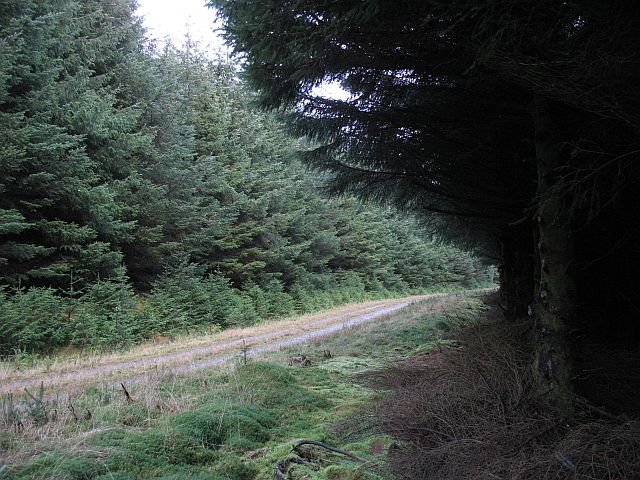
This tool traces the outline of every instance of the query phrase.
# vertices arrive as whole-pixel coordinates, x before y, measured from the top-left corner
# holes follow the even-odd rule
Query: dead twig
[[[75,422],[78,422],[79,419],[77,415],[74,407],[72,403],[70,402],[69,401],[68,408]]]
[[[126,400],[128,403],[132,403],[133,401],[133,400],[130,394],[123,383],[121,382],[120,384],[124,393]]]

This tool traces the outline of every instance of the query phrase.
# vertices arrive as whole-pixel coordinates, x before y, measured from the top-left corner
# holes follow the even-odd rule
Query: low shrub
[[[153,291],[146,297],[144,329],[144,334],[148,337],[155,333],[173,333],[197,327],[215,325],[221,327],[240,323],[240,317],[247,314],[251,317],[250,307],[240,293],[231,287],[229,280],[221,274],[204,275],[201,266],[184,261],[174,266],[168,267],[153,285]]]
[[[139,327],[139,314],[136,309],[136,299],[123,267],[120,267],[115,278],[96,282],[90,285],[83,294],[76,302],[70,324],[71,334],[71,344],[80,347],[102,347],[108,349],[132,344],[141,339],[141,333]]]
[[[67,300],[57,295],[53,289],[36,288],[15,290],[10,293],[6,287],[0,287],[0,355],[8,355],[17,352],[48,352],[69,343],[70,333],[68,318],[69,306]]]

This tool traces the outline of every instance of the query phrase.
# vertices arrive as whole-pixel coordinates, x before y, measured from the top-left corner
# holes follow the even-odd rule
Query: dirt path
[[[399,310],[416,301],[447,296],[447,294],[432,294],[398,299],[352,304],[317,314],[279,321],[241,329],[228,330],[215,334],[182,339],[167,345],[148,345],[135,348],[123,353],[62,360],[55,363],[22,371],[5,368],[0,372],[0,394],[23,392],[25,388],[32,390],[43,384],[49,395],[63,395],[80,390],[91,385],[112,385],[120,382],[135,383],[166,373],[184,373],[226,363],[242,354],[253,356],[306,342],[310,339],[330,334],[358,324],[375,320]]]

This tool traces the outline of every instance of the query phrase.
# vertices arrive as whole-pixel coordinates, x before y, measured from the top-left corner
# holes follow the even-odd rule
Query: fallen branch
[[[275,465],[275,473],[274,478],[277,480],[288,480],[289,463],[291,463],[291,458],[287,457],[277,461]]]
[[[365,463],[372,463],[368,460],[354,454],[348,451],[337,448],[325,443],[318,441],[307,439],[302,439],[297,441],[296,445],[292,448],[298,453],[298,448],[303,445],[311,445],[318,446],[331,451],[348,457],[354,460],[359,461]]]
[[[307,445],[317,446],[338,454],[345,456],[353,460],[366,464],[374,464],[371,461],[358,456],[350,452],[319,441],[307,439],[301,439],[296,441],[291,452],[295,452],[297,456],[290,455],[277,461],[274,470],[274,476],[275,480],[290,480],[289,473],[292,464],[298,464],[314,468],[312,462],[302,456],[304,452],[300,450],[300,447]]]

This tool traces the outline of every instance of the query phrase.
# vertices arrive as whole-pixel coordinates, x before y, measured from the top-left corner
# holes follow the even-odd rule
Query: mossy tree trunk
[[[539,281],[535,291],[536,298],[533,305],[533,314],[535,318],[535,372],[539,388],[548,395],[559,411],[566,415],[571,415],[573,406],[572,371],[570,348],[567,336],[569,327],[575,314],[575,283],[571,273],[574,256],[570,210],[562,188],[561,168],[564,164],[559,131],[561,127],[554,117],[550,101],[536,94],[533,103],[533,118],[535,126],[535,141],[538,175],[537,210],[538,268]]]

